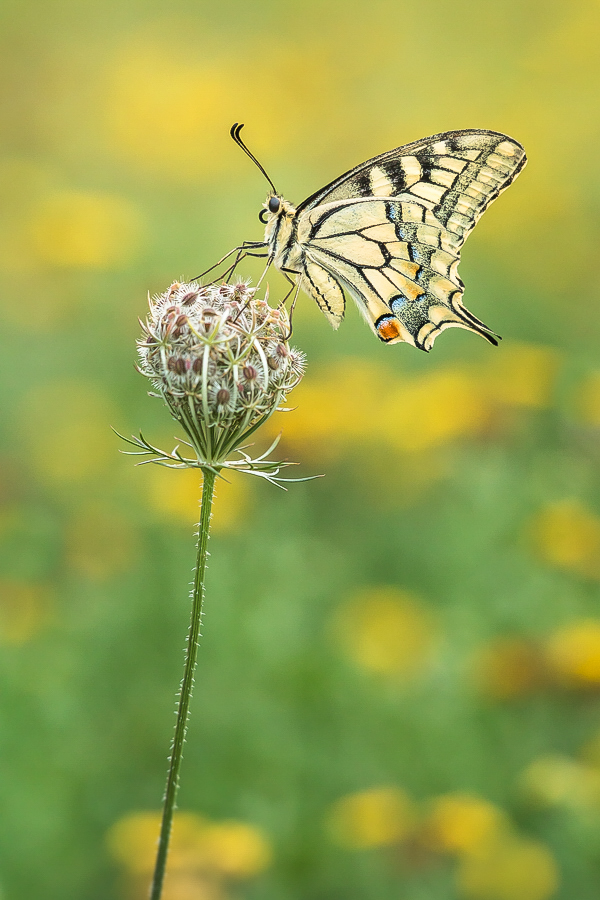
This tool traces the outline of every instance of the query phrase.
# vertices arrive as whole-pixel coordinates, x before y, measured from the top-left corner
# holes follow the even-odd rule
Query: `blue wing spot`
[[[395,315],[400,314],[407,305],[409,300],[403,295],[399,294],[390,299],[390,308]]]

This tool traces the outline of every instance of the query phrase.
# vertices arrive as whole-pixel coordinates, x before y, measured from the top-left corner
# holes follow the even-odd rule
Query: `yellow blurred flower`
[[[248,878],[259,874],[268,868],[272,860],[272,851],[266,835],[259,828],[240,822],[226,821],[209,825],[205,830],[203,839],[205,844],[207,856],[210,860],[211,866],[224,877],[239,879]]]
[[[592,513],[576,500],[566,500],[549,505],[540,511],[530,524],[530,532],[535,550],[544,561],[577,574],[597,579],[600,578],[600,518]]]
[[[160,825],[160,815],[153,812],[139,812],[126,815],[111,826],[106,838],[108,848],[113,858],[133,872],[142,872],[151,871],[155,857]]]
[[[199,873],[192,873],[184,871],[168,872],[165,879],[161,896],[161,900],[225,900],[228,895],[221,884],[213,878],[204,876]],[[149,886],[146,881],[142,881],[132,885],[131,900],[148,900]]]
[[[496,700],[508,700],[528,694],[544,684],[547,679],[546,666],[541,649],[534,643],[523,638],[498,638],[481,647],[477,652],[473,661],[473,675],[479,689],[485,694]]]
[[[561,358],[559,353],[551,348],[535,345],[514,343],[501,346],[501,352],[492,355],[483,372],[485,388],[494,399],[506,405],[539,408],[545,408],[551,404]]]
[[[478,852],[466,855],[461,858],[457,875],[457,887],[462,896],[476,900],[548,900],[558,888],[558,870],[553,857],[546,846],[537,841],[514,838],[495,844],[486,846]]]
[[[150,171],[157,171],[180,180],[205,180],[209,171],[211,176],[223,166],[223,154],[217,152],[216,139],[222,141],[229,122],[231,99],[237,80],[242,74],[238,61],[234,58],[210,59],[174,52],[172,48],[153,42],[138,41],[126,48],[115,61],[108,79],[105,110],[107,134],[114,148],[124,157]]]
[[[94,504],[77,511],[69,523],[66,536],[66,551],[67,561],[72,569],[93,580],[102,580],[127,569],[135,560],[138,547],[137,535],[131,523],[115,509],[102,504]]]
[[[0,271],[11,275],[22,284],[27,282],[27,276],[36,265],[32,257],[31,242],[25,224],[29,208],[39,202],[40,196],[46,196],[53,188],[54,176],[52,172],[26,158],[11,156],[2,156],[0,160],[0,207],[3,213],[0,223]],[[22,304],[12,304],[14,294],[10,292],[4,304],[8,309],[13,305],[17,307],[18,315],[22,317]],[[41,294],[38,283],[33,283],[37,295]]]
[[[305,378],[294,392],[294,415],[281,414],[274,416],[268,426],[273,436],[283,429],[284,439],[317,456],[331,456],[339,453],[341,449],[364,441],[375,433],[378,400],[385,383],[385,372],[381,368],[357,359],[345,358],[325,368],[320,378]]]
[[[127,814],[111,827],[107,836],[107,844],[112,856],[131,873],[151,873],[154,866],[161,819],[160,812],[140,812]],[[169,854],[169,870],[194,869],[205,865],[205,856],[203,852],[203,835],[207,824],[205,819],[193,813],[175,812]]]
[[[284,436],[314,452],[330,455],[352,446],[383,442],[396,449],[412,452],[439,446],[458,437],[475,433],[486,423],[488,414],[485,401],[476,378],[468,372],[455,369],[438,370],[416,378],[404,379],[392,389],[388,369],[357,360],[345,359],[330,366],[319,381],[306,380],[295,396],[298,406],[292,420],[283,422]],[[276,424],[281,427],[283,421],[280,417]],[[333,393],[331,384],[337,385]]]
[[[498,405],[531,408],[546,407],[551,403],[561,355],[550,348],[534,345],[514,344],[502,349],[501,354],[479,366],[445,367],[416,376],[404,376],[391,380],[389,368],[347,357],[330,365],[320,376],[306,379],[295,395],[298,408],[290,419],[279,417],[271,426],[273,433],[283,427],[285,440],[299,445],[303,452],[320,456],[334,456],[349,449],[366,445],[383,446],[415,456],[462,438],[475,436],[488,430]]]
[[[472,853],[497,842],[508,832],[508,819],[503,811],[488,801],[473,795],[462,793],[453,793],[438,797],[432,802],[430,812],[423,826],[424,841],[433,849],[442,852],[455,853],[459,855]]]
[[[340,66],[332,59],[330,43],[319,42],[311,31],[308,41],[297,36],[289,43],[280,31],[276,38],[248,32],[240,43],[231,34],[225,42],[204,20],[200,25],[196,17],[185,18],[179,13],[168,13],[158,18],[145,21],[138,33],[124,42],[110,61],[99,86],[106,139],[110,148],[138,170],[186,183],[207,183],[233,165],[242,172],[241,157],[229,140],[228,133],[233,121],[245,121],[252,130],[251,148],[270,170],[267,153],[292,147],[301,155],[302,147],[314,142],[314,128],[322,119],[331,122],[332,110],[340,108],[340,91],[346,87]],[[272,128],[272,109],[286,110],[283,128]],[[313,130],[308,133],[301,113],[310,103]],[[269,84],[269,104],[264,103],[264,85]],[[201,53],[193,50],[202,45]],[[268,53],[263,52],[267,40]]]
[[[405,451],[416,451],[438,446],[462,436],[477,434],[488,421],[489,413],[485,398],[477,379],[468,372],[457,369],[447,369],[430,372],[418,378],[405,381],[387,394],[385,413],[379,424],[379,431],[393,446]]]
[[[217,533],[234,532],[245,519],[248,506],[251,502],[252,496],[252,490],[249,477],[231,472],[225,473],[226,481],[220,480],[215,485],[215,497],[212,516],[212,525]]]
[[[390,453],[397,459],[397,451],[381,444],[368,448],[369,466],[364,466],[364,454],[348,463],[352,466],[351,473],[356,482],[362,502],[379,511],[394,510],[412,505],[428,492],[432,494],[439,482],[450,476],[453,471],[453,458],[437,448],[403,454],[401,464],[394,467],[393,477],[390,479]]]
[[[437,629],[433,615],[418,599],[408,592],[391,587],[375,587],[365,589],[336,610],[332,622],[334,635],[349,658],[357,665],[371,672],[402,677],[412,676],[426,668],[431,659],[437,636]]]
[[[169,851],[165,898],[175,900],[179,898],[193,900],[221,896],[222,881],[246,879],[262,873],[271,863],[272,853],[269,841],[261,829],[243,822],[211,822],[193,813],[175,812]],[[133,879],[134,892],[141,883],[145,890],[154,868],[161,817],[159,812],[140,812],[126,815],[112,826],[107,835],[107,845],[112,856]]]
[[[582,420],[586,423],[600,428],[600,372],[594,372],[587,377],[580,387],[576,399],[576,404]]]
[[[522,774],[520,780],[520,788],[530,801],[540,806],[562,806],[575,809],[600,808],[600,770],[594,767],[560,755],[548,755],[535,760]]]
[[[36,634],[48,618],[49,602],[49,596],[46,588],[38,584],[13,580],[1,580],[0,585],[0,644],[20,646]]]
[[[42,262],[53,266],[80,269],[113,269],[127,264],[135,254],[141,241],[143,227],[140,213],[131,202],[121,197],[105,194],[64,191],[43,198],[31,209],[27,227],[30,237],[32,252]]]
[[[408,836],[414,827],[415,815],[412,802],[404,792],[394,787],[380,787],[360,792],[343,797],[334,803],[329,811],[326,822],[328,832],[332,840],[340,846],[351,849],[363,849],[396,844]]]
[[[71,380],[38,384],[22,399],[19,420],[22,437],[37,475],[47,482],[60,485],[99,477],[109,463],[116,460],[117,440],[109,428],[117,417],[112,404],[97,385]]]
[[[585,619],[574,622],[556,631],[546,641],[546,652],[549,664],[559,680],[574,686],[600,686],[600,620]]]
[[[187,525],[197,523],[199,515],[199,506],[202,487],[202,476],[200,470],[194,469],[174,470],[156,465],[143,466],[144,471],[142,475],[147,492],[146,497],[149,504],[157,513],[164,514]],[[243,520],[251,494],[251,488],[245,476],[229,472],[225,476],[227,480],[218,479],[216,484],[211,526],[216,533],[233,532]]]

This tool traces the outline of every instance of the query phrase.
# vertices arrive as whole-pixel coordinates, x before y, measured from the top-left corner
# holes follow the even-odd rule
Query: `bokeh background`
[[[597,248],[600,233],[598,3],[594,0],[455,0],[275,3],[108,0],[5,0],[1,9],[0,306],[1,335],[0,608],[0,889],[3,900],[139,900],[146,896],[187,622],[199,487],[195,475],[132,465],[109,426],[171,447],[175,426],[134,369],[134,344],[147,295],[200,272],[238,242],[263,235],[257,217],[267,184],[228,137],[232,122],[246,122],[245,137],[284,195],[297,202],[360,160],[428,134],[470,126],[503,131],[523,142],[531,162],[519,179],[484,216],[465,248],[461,268],[468,307],[505,338],[498,350],[458,329],[443,334],[430,355],[377,343],[352,307],[337,334],[306,297],[296,309],[294,342],[309,355],[308,373],[286,412],[256,440],[261,447],[282,428],[284,453],[325,478],[283,492],[243,477],[218,488],[204,632],[165,900],[586,900],[597,897],[600,872],[600,318]],[[269,277],[272,298],[285,287],[277,273]],[[259,262],[244,265],[241,275],[258,278]]]

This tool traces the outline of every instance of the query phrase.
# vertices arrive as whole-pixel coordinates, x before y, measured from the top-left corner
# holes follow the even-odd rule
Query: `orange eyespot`
[[[382,317],[376,325],[377,334],[382,341],[388,342],[401,336],[400,324],[396,318],[392,316],[387,317]]]

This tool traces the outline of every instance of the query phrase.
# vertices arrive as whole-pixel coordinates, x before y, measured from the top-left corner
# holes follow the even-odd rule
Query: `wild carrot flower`
[[[177,705],[175,732],[171,751],[156,864],[152,883],[151,900],[161,897],[196,663],[204,588],[210,518],[216,476],[222,477],[223,470],[236,470],[256,475],[282,487],[284,481],[306,480],[280,478],[279,471],[291,463],[271,461],[270,454],[277,441],[264,454],[252,459],[244,442],[284,403],[288,392],[300,381],[304,371],[304,355],[289,346],[290,321],[284,307],[272,308],[246,283],[201,286],[198,282],[184,283],[175,282],[162,294],[150,300],[150,312],[142,324],[143,336],[138,342],[139,371],[151,381],[154,396],[161,397],[189,439],[183,441],[195,455],[184,456],[177,447],[169,453],[152,446],[142,435],[125,440],[136,449],[128,452],[145,458],[141,460],[175,468],[201,468],[203,479],[196,566],[192,593],[192,612],[186,647],[184,673]]]
[[[185,431],[197,457],[196,461],[184,460],[178,453],[164,454],[142,440],[135,442],[144,452],[163,464],[188,465],[219,471],[222,467],[240,469],[278,481],[275,471],[283,465],[251,459],[242,453],[240,459],[231,460],[230,456],[285,401],[287,393],[300,381],[304,371],[304,355],[288,345],[289,321],[285,308],[272,309],[265,300],[257,299],[255,290],[246,283],[203,286],[174,282],[166,292],[150,300],[150,313],[142,325],[143,337],[138,343],[141,373],[149,378],[157,395],[163,398],[173,416]]]

